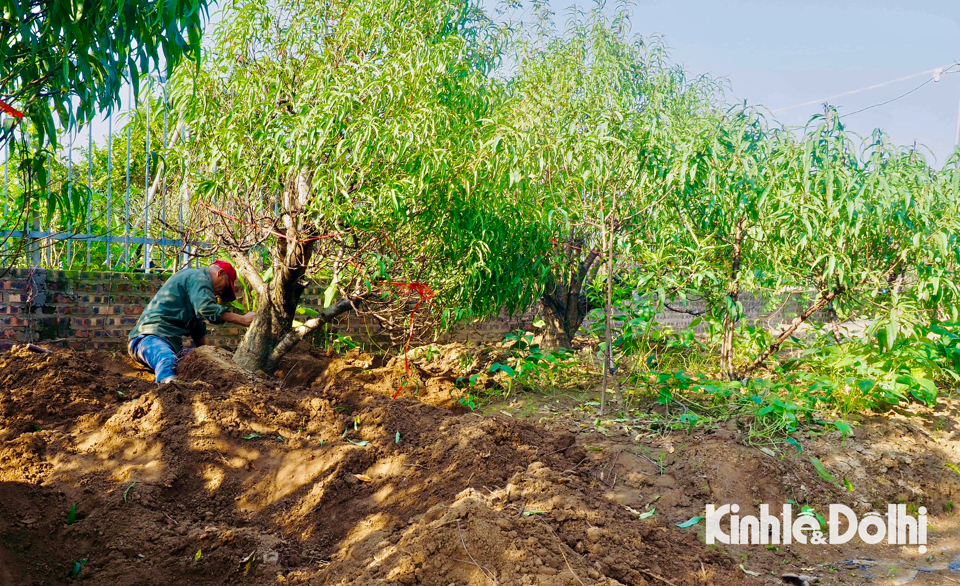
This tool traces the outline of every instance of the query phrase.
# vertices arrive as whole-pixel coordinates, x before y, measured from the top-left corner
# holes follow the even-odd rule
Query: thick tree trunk
[[[542,302],[544,309],[543,317],[546,325],[541,345],[546,349],[554,350],[558,348],[570,348],[572,345],[572,337],[567,331],[566,325],[568,316],[558,313],[558,309],[555,307],[552,299],[548,301],[548,297],[545,293],[543,297]]]
[[[258,306],[258,315],[248,330],[234,355],[234,361],[243,368],[250,371],[262,370],[266,372],[272,372],[277,366],[269,359],[276,346],[290,330],[292,326],[292,316],[284,315],[281,309],[274,306],[269,299],[264,299]]]
[[[276,368],[278,359],[273,358],[274,349],[292,329],[295,312],[304,288],[298,280],[293,282],[279,277],[269,284],[267,295],[261,295],[258,300],[257,316],[245,335],[234,356],[234,361],[243,368],[250,371],[262,370],[271,374]]]
[[[591,251],[575,270],[557,280],[551,275],[541,299],[544,310],[544,319],[546,326],[542,344],[545,349],[572,348],[572,341],[591,307],[586,297],[582,292],[583,285],[596,266],[599,255]]]
[[[234,355],[234,361],[243,368],[250,371],[262,370],[271,374],[276,368],[279,357],[274,356],[274,349],[292,329],[297,307],[305,288],[304,278],[313,250],[313,242],[296,242],[280,238],[277,242],[276,256],[274,263],[274,279],[268,284],[263,282],[255,269],[245,256],[237,256],[238,266],[257,292],[258,303],[257,316],[251,325]],[[288,226],[289,233],[297,234],[295,228]]]
[[[290,176],[287,188],[282,192],[279,202],[283,211],[276,221],[277,228],[270,231],[275,237],[272,253],[273,280],[268,284],[260,276],[258,268],[246,257],[246,250],[234,242],[231,251],[238,268],[256,293],[257,301],[257,315],[234,354],[234,361],[241,367],[250,371],[261,370],[270,373],[276,370],[279,360],[301,339],[320,325],[353,308],[359,299],[341,300],[322,311],[320,315],[294,328],[293,324],[297,308],[305,288],[305,278],[318,237],[315,227],[302,224],[306,207],[311,195],[311,179],[308,173],[302,170]]]

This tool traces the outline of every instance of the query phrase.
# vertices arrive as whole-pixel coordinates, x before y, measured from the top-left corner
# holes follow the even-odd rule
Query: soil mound
[[[186,359],[180,372],[189,381],[161,388],[106,365],[109,355],[66,351],[43,355],[16,349],[0,356],[0,568],[0,585],[86,582],[94,584],[500,584],[745,584],[751,581],[725,553],[701,545],[693,533],[641,519],[605,497],[585,451],[570,433],[499,416],[463,415],[404,394],[394,402],[391,397],[403,363],[352,365],[341,359],[300,353],[284,363],[284,376],[271,378],[241,374],[215,349],[200,348]],[[447,388],[423,374],[424,388]]]

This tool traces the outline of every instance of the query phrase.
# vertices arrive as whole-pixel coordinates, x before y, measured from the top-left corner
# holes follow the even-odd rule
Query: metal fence
[[[98,129],[92,123],[71,134],[60,134],[61,151],[47,154],[43,163],[47,178],[43,185],[35,185],[19,166],[22,162],[6,143],[3,165],[3,214],[0,218],[0,237],[5,267],[15,266],[70,270],[137,271],[175,271],[199,262],[200,243],[187,241],[184,236],[190,204],[183,192],[171,199],[164,171],[164,156],[171,142],[181,140],[180,132],[170,132],[170,115],[165,84],[153,83],[141,98],[139,109],[133,108],[133,94],[129,89],[125,110],[107,113]],[[28,133],[16,132],[15,139],[27,145]]]

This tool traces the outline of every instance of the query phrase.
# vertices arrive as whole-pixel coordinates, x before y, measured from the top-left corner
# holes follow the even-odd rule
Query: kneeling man
[[[235,282],[237,275],[233,266],[225,261],[218,261],[204,269],[185,269],[178,272],[165,282],[146,308],[129,334],[128,351],[133,358],[153,371],[159,385],[176,381],[175,368],[177,356],[182,348],[182,336],[190,335],[196,346],[206,345],[206,328],[204,320],[217,324],[227,322],[249,327],[257,312],[250,312],[243,315],[230,312],[217,300],[228,303],[236,299]]]

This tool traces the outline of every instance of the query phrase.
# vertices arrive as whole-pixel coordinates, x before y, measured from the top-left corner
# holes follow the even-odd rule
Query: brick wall
[[[77,349],[125,349],[128,333],[147,304],[169,275],[161,274],[56,271],[39,269],[14,269],[0,279],[0,351],[17,343],[30,342]],[[463,342],[488,343],[500,341],[506,333],[518,328],[529,328],[537,312],[535,308],[521,316],[504,316],[458,327],[440,337],[439,342]],[[766,327],[773,329],[780,323],[788,322],[801,312],[805,304],[796,296],[783,298],[773,309],[767,301],[744,294],[743,299],[746,320],[761,320]],[[336,331],[355,340],[385,346],[390,339],[379,331],[375,321],[348,313],[333,324]],[[208,326],[210,342],[232,349],[239,343],[245,328],[230,324]],[[688,327],[692,315],[667,310],[657,316],[657,321],[678,330]],[[305,307],[322,308],[323,286],[314,285],[307,288],[301,301]],[[830,317],[822,312],[817,317],[825,321]],[[691,308],[700,309],[699,304],[692,304]]]
[[[152,297],[169,275],[134,273],[120,273],[31,269],[14,269],[0,280],[0,351],[16,343],[33,342],[49,346],[79,349],[125,349],[128,334]],[[240,333],[239,326],[227,325],[211,327],[214,340],[235,343]]]
[[[170,274],[122,273],[33,269],[14,269],[0,279],[0,351],[19,343],[32,342],[47,346],[86,349],[122,350],[126,348],[127,336],[145,307]],[[496,342],[509,331],[532,321],[532,314],[516,319],[503,317],[461,327],[443,336],[443,341]],[[347,313],[335,325],[336,331],[357,341],[384,343],[387,338],[378,333],[376,322]],[[235,348],[246,329],[232,324],[208,325],[208,339],[219,346]],[[322,307],[323,287],[310,285],[304,293],[302,304],[312,308]]]

